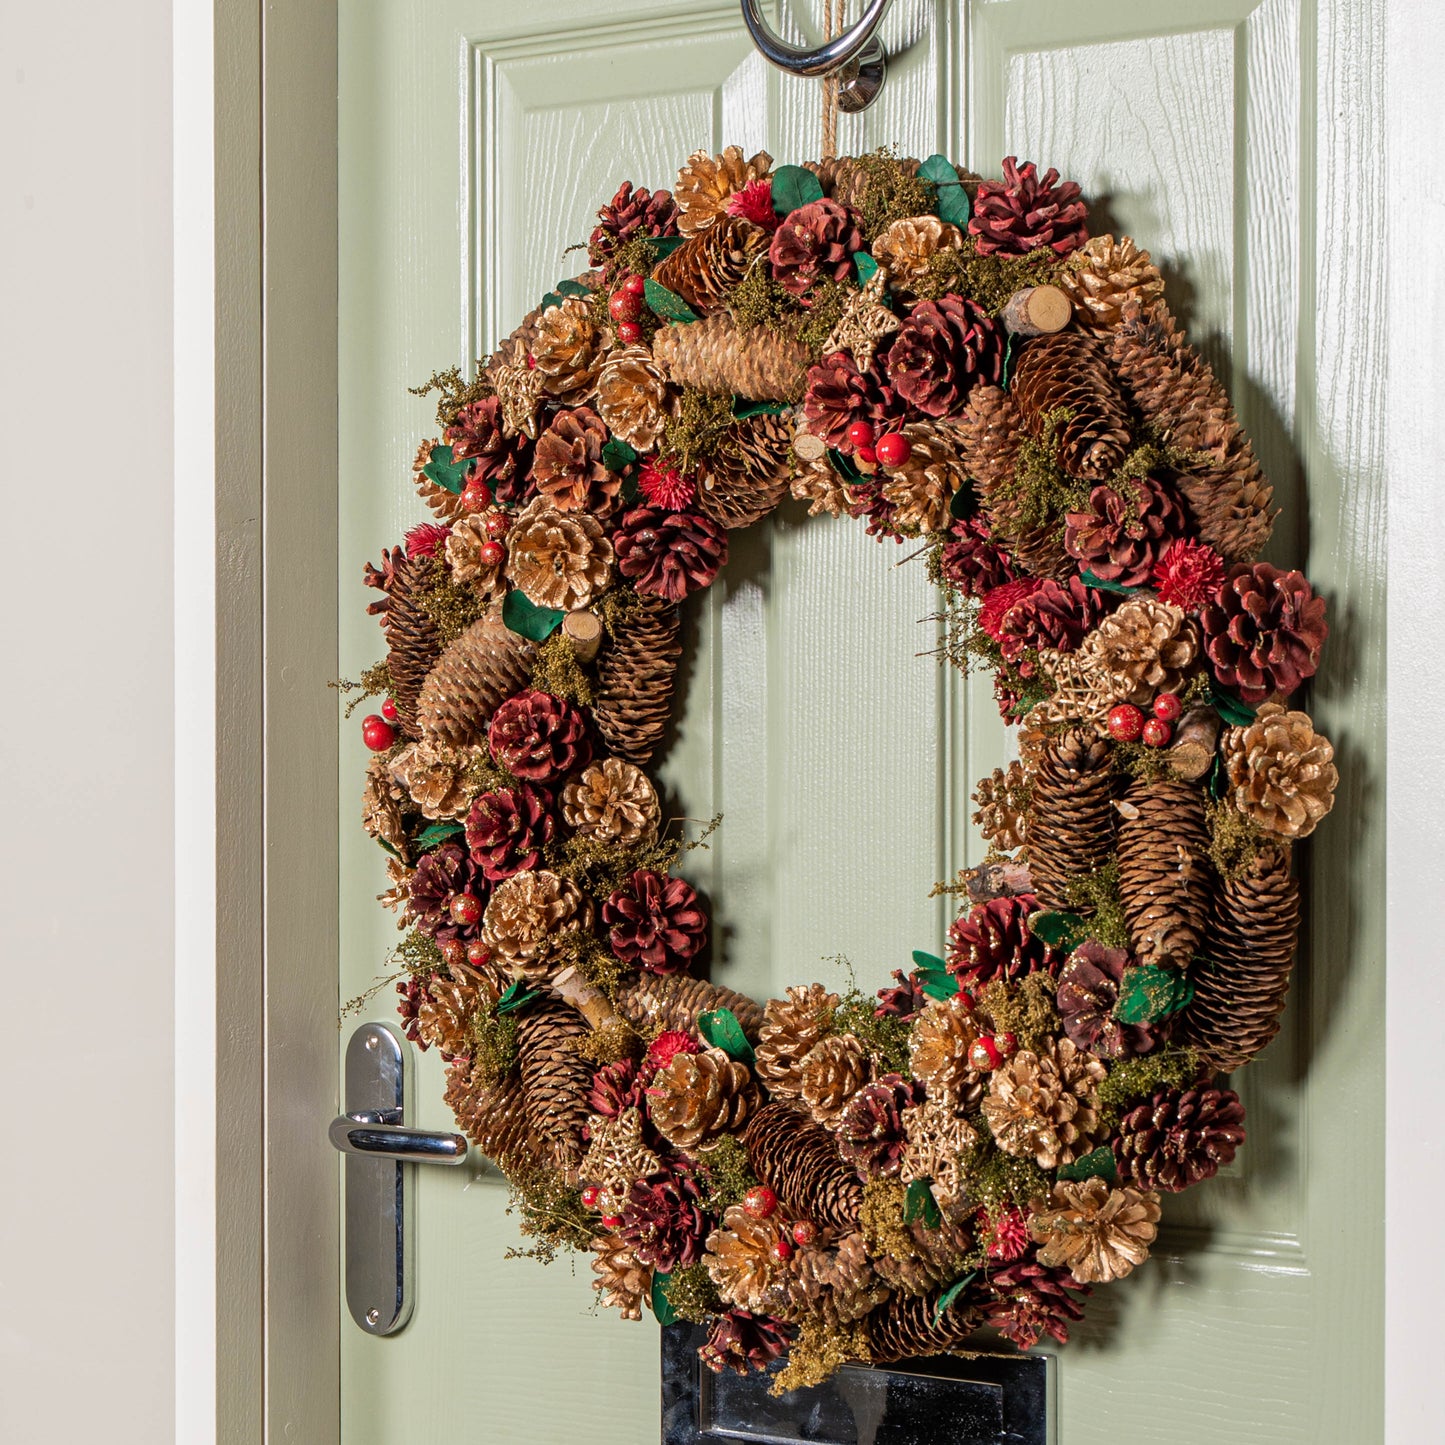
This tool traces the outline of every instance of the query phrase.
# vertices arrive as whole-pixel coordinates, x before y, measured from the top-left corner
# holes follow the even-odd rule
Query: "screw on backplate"
[[[367,1311],[366,1318],[368,1325],[375,1327],[379,1322],[380,1316],[380,1312],[378,1308],[373,1308]]]

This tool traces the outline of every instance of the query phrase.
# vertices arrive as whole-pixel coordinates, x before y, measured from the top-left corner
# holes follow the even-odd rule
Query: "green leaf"
[[[671,1277],[670,1273],[654,1272],[650,1294],[651,1309],[660,1325],[669,1326],[677,1323],[678,1315],[666,1295],[666,1287]]]
[[[630,507],[636,500],[639,494],[639,477],[637,471],[631,470],[624,475],[619,495],[623,507]]]
[[[745,419],[763,414],[779,415],[792,411],[793,407],[790,403],[771,401],[762,401],[746,402],[740,399],[735,399],[732,413],[735,419]]]
[[[601,458],[605,467],[612,472],[621,472],[638,460],[638,454],[632,446],[621,438],[613,437],[602,447]]]
[[[1112,1148],[1106,1144],[1095,1149],[1069,1164],[1061,1166],[1058,1171],[1058,1179],[1080,1181],[1096,1177],[1104,1178],[1111,1186],[1115,1183],[1117,1176],[1117,1164]]]
[[[828,453],[829,458],[832,464],[845,481],[851,484],[861,482],[863,477],[850,457],[833,447]]]
[[[944,1314],[968,1285],[977,1276],[977,1271],[971,1271],[948,1288],[940,1298],[935,1308],[932,1322],[935,1327],[940,1323]]]
[[[386,852],[401,862],[401,856],[397,849],[383,838],[378,837],[376,841]]]
[[[1217,800],[1225,795],[1228,785],[1227,774],[1222,753],[1217,752],[1214,759],[1207,786],[1210,797]]]
[[[1018,355],[1023,343],[1024,338],[1016,334],[1011,334],[1006,347],[1000,383],[1003,390],[1009,390]]]
[[[725,1007],[701,1013],[697,1020],[697,1028],[703,1039],[711,1046],[721,1049],[731,1058],[753,1067],[755,1060],[754,1052],[735,1014]]]
[[[1231,726],[1246,727],[1256,720],[1257,712],[1255,708],[1224,690],[1216,683],[1211,680],[1210,697],[1211,703],[1224,721]]]
[[[546,310],[553,306],[560,304],[565,298],[556,292],[548,292],[543,297],[541,303],[541,309]]]
[[[532,603],[519,588],[513,588],[507,592],[503,607],[503,620],[506,627],[517,634],[539,643],[546,640],[561,624],[566,614],[563,610],[540,607]]]
[[[454,495],[459,494],[463,487],[467,473],[472,469],[473,462],[470,458],[458,462],[453,460],[453,448],[449,446],[436,446],[431,449],[428,462],[423,468],[423,473],[433,482]]]
[[[687,237],[680,235],[668,237],[651,237],[647,238],[655,256],[659,261],[669,255],[686,241]]]
[[[974,486],[970,482],[962,486],[954,493],[949,506],[950,515],[959,520],[965,520],[975,514],[979,507],[979,498]]]
[[[447,820],[430,824],[415,840],[415,845],[418,851],[426,851],[438,845],[447,839],[464,832],[464,824],[456,820]]]
[[[775,214],[783,217],[804,205],[823,199],[823,188],[817,176],[803,167],[790,165],[781,167],[772,173],[771,195]]]
[[[1088,587],[1110,593],[1127,596],[1140,592],[1142,588],[1125,586],[1117,582],[1101,578],[1091,571],[1086,569],[1081,574],[1081,579]]]
[[[971,217],[971,207],[968,195],[953,165],[942,154],[934,154],[922,163],[917,175],[933,183],[937,193],[935,209],[940,219],[965,230]]]
[[[909,1225],[921,1218],[926,1228],[939,1228],[942,1221],[942,1216],[931,1189],[931,1178],[919,1178],[910,1183],[906,1192],[904,1222]]]
[[[1028,920],[1029,930],[1032,936],[1053,947],[1071,951],[1089,936],[1089,925],[1087,920],[1080,915],[1061,911],[1045,911],[1032,914]]]
[[[1132,966],[1124,971],[1113,1015],[1120,1022],[1136,1025],[1157,1022],[1172,1016],[1188,1006],[1194,995],[1194,987],[1182,970],[1162,968],[1152,964]]]
[[[531,988],[522,980],[515,980],[504,992],[499,999],[496,1012],[499,1016],[513,1011],[520,1010],[541,996],[541,990]]]
[[[647,306],[659,317],[675,322],[688,323],[698,320],[698,316],[682,297],[649,277],[645,280],[644,294]]]
[[[564,297],[585,297],[593,294],[591,289],[574,278],[557,282],[554,291]]]
[[[879,270],[879,263],[871,254],[865,251],[857,251],[852,255],[860,285],[866,285]]]
[[[912,958],[920,977],[924,993],[930,998],[941,1000],[954,996],[959,990],[959,980],[948,971],[945,960],[921,950],[913,950]]]

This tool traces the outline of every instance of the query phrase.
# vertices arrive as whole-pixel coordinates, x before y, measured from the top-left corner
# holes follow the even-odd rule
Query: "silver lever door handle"
[[[465,1161],[468,1149],[467,1139],[458,1134],[416,1130],[388,1120],[382,1112],[360,1112],[338,1116],[331,1124],[328,1134],[331,1143],[341,1153],[386,1158],[401,1162],[458,1165]]]

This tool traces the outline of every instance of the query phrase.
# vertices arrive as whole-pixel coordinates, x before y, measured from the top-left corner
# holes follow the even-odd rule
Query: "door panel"
[[[1316,887],[1302,982],[1279,1041],[1242,1079],[1252,1140],[1227,1178],[1173,1201],[1160,1255],[1125,1287],[1099,1291],[1056,1376],[1062,1442],[1365,1441],[1378,1437],[1379,1376],[1378,1335],[1378,1072],[1379,841],[1364,816],[1377,676],[1376,404],[1369,380],[1372,243],[1359,185],[1368,145],[1327,118],[1346,105],[1368,119],[1376,102],[1369,18],[1300,0],[1164,0],[1147,8],[1108,0],[897,0],[885,25],[891,80],[876,110],[840,123],[841,151],[895,142],[906,154],[945,150],[988,172],[1009,152],[1057,166],[1097,198],[1096,227],[1132,232],[1165,268],[1175,306],[1230,380],[1284,506],[1273,555],[1304,566],[1331,597],[1337,633],[1311,708],[1342,745],[1345,780],[1335,817],[1312,852]],[[622,180],[667,187],[688,150],[736,142],[792,162],[818,153],[819,87],[780,76],[751,51],[732,3],[548,0],[521,8],[474,0],[344,0],[341,9],[341,631],[345,672],[367,666],[379,650],[358,568],[416,519],[402,483],[432,410],[405,387],[487,350],[557,280],[586,264],[563,249],[586,238],[594,209]],[[936,666],[932,599],[919,561],[851,526],[788,509],[739,538],[726,574],[687,614],[689,664],[664,780],[670,814],[725,823],[683,866],[716,913],[715,978],[762,997],[812,977],[874,988],[917,947],[939,948],[949,909],[927,891],[981,851],[967,826],[971,783],[1003,759],[1007,742],[987,689]],[[420,1175],[418,1310],[405,1333],[378,1341],[343,1323],[345,1445],[460,1439],[633,1444],[657,1437],[656,1330],[592,1311],[588,1267],[504,1259],[518,1239],[499,1175],[480,1165]],[[361,993],[386,967],[390,922],[372,902],[384,875],[348,804],[342,813],[343,998]],[[440,1062],[427,1055],[418,1071],[419,1123],[444,1129]],[[777,23],[792,40],[817,39],[821,5],[787,2]],[[351,728],[343,734],[342,797],[357,792],[364,756]]]

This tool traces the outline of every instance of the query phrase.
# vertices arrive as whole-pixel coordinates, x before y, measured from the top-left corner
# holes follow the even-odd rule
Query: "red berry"
[[[856,461],[869,467],[876,465],[877,461],[877,455],[875,449],[868,444],[857,447],[854,454]]]
[[[362,736],[365,746],[372,751],[385,751],[392,747],[396,739],[396,729],[381,715],[372,714],[365,717],[362,723]]]
[[[864,447],[873,445],[875,437],[874,427],[866,421],[857,421],[847,426],[846,435],[847,442],[854,447]]]
[[[600,1222],[604,1228],[611,1229],[616,1229],[621,1225],[622,1221],[620,1216],[613,1215],[603,1216]]]
[[[895,468],[904,465],[910,458],[912,449],[909,440],[900,432],[890,432],[878,439],[875,448],[878,460],[886,467]]]
[[[1012,1032],[1005,1032],[995,1036],[995,1041],[1005,1057],[1011,1056],[1017,1049],[1017,1038]]]
[[[1177,694],[1169,693],[1161,693],[1154,700],[1152,710],[1155,717],[1167,723],[1172,723],[1178,719],[1182,711],[1182,703]]]
[[[478,922],[482,914],[482,905],[474,894],[462,892],[451,896],[449,910],[452,919],[458,926],[469,927]]]
[[[777,1207],[778,1201],[775,1192],[767,1185],[760,1185],[747,1192],[742,1204],[747,1213],[758,1219],[765,1219],[772,1215]]]
[[[1110,735],[1117,741],[1126,742],[1138,741],[1143,730],[1144,720],[1141,710],[1132,704],[1123,703],[1115,706],[1108,713],[1107,724]]]
[[[506,557],[506,549],[499,541],[489,540],[478,549],[478,555],[481,562],[488,567],[500,566]]]
[[[771,1246],[771,1252],[774,1258],[781,1262],[788,1260],[794,1252],[794,1246],[788,1239],[780,1238]]]
[[[625,345],[631,345],[640,341],[643,334],[641,326],[637,322],[625,321],[618,324],[617,329],[618,339]]]
[[[440,949],[444,963],[450,965],[459,965],[465,961],[465,948],[459,940],[450,939],[441,944]]]
[[[814,1225],[807,1221],[797,1221],[792,1227],[792,1236],[797,1245],[806,1248],[814,1242],[817,1236],[817,1231]]]
[[[998,1068],[1002,1061],[1003,1055],[996,1042],[990,1037],[982,1037],[975,1041],[969,1052],[969,1064],[975,1070],[981,1072]]]
[[[510,528],[511,522],[507,514],[497,509],[486,514],[484,518],[484,528],[489,538],[496,540],[505,536]]]
[[[492,504],[493,498],[491,490],[486,483],[478,479],[471,479],[462,489],[459,500],[463,509],[473,513],[480,513]]]
[[[640,274],[632,274],[623,282],[622,289],[628,293],[640,297],[645,294],[646,278]]]
[[[1168,721],[1155,717],[1147,720],[1142,726],[1142,739],[1145,745],[1154,748],[1160,748],[1168,745],[1171,740],[1173,729]]]
[[[479,940],[473,942],[467,946],[466,955],[468,962],[477,967],[485,965],[490,959],[490,953],[485,944]]]
[[[388,696],[380,703],[381,716],[389,722],[395,722],[398,714],[394,698]]]
[[[609,313],[615,321],[635,322],[639,319],[642,309],[642,298],[635,293],[623,289],[613,293],[609,300]]]
[[[587,1186],[581,1192],[581,1201],[584,1206],[589,1209],[595,1208],[601,1195],[600,1189],[596,1186]]]

